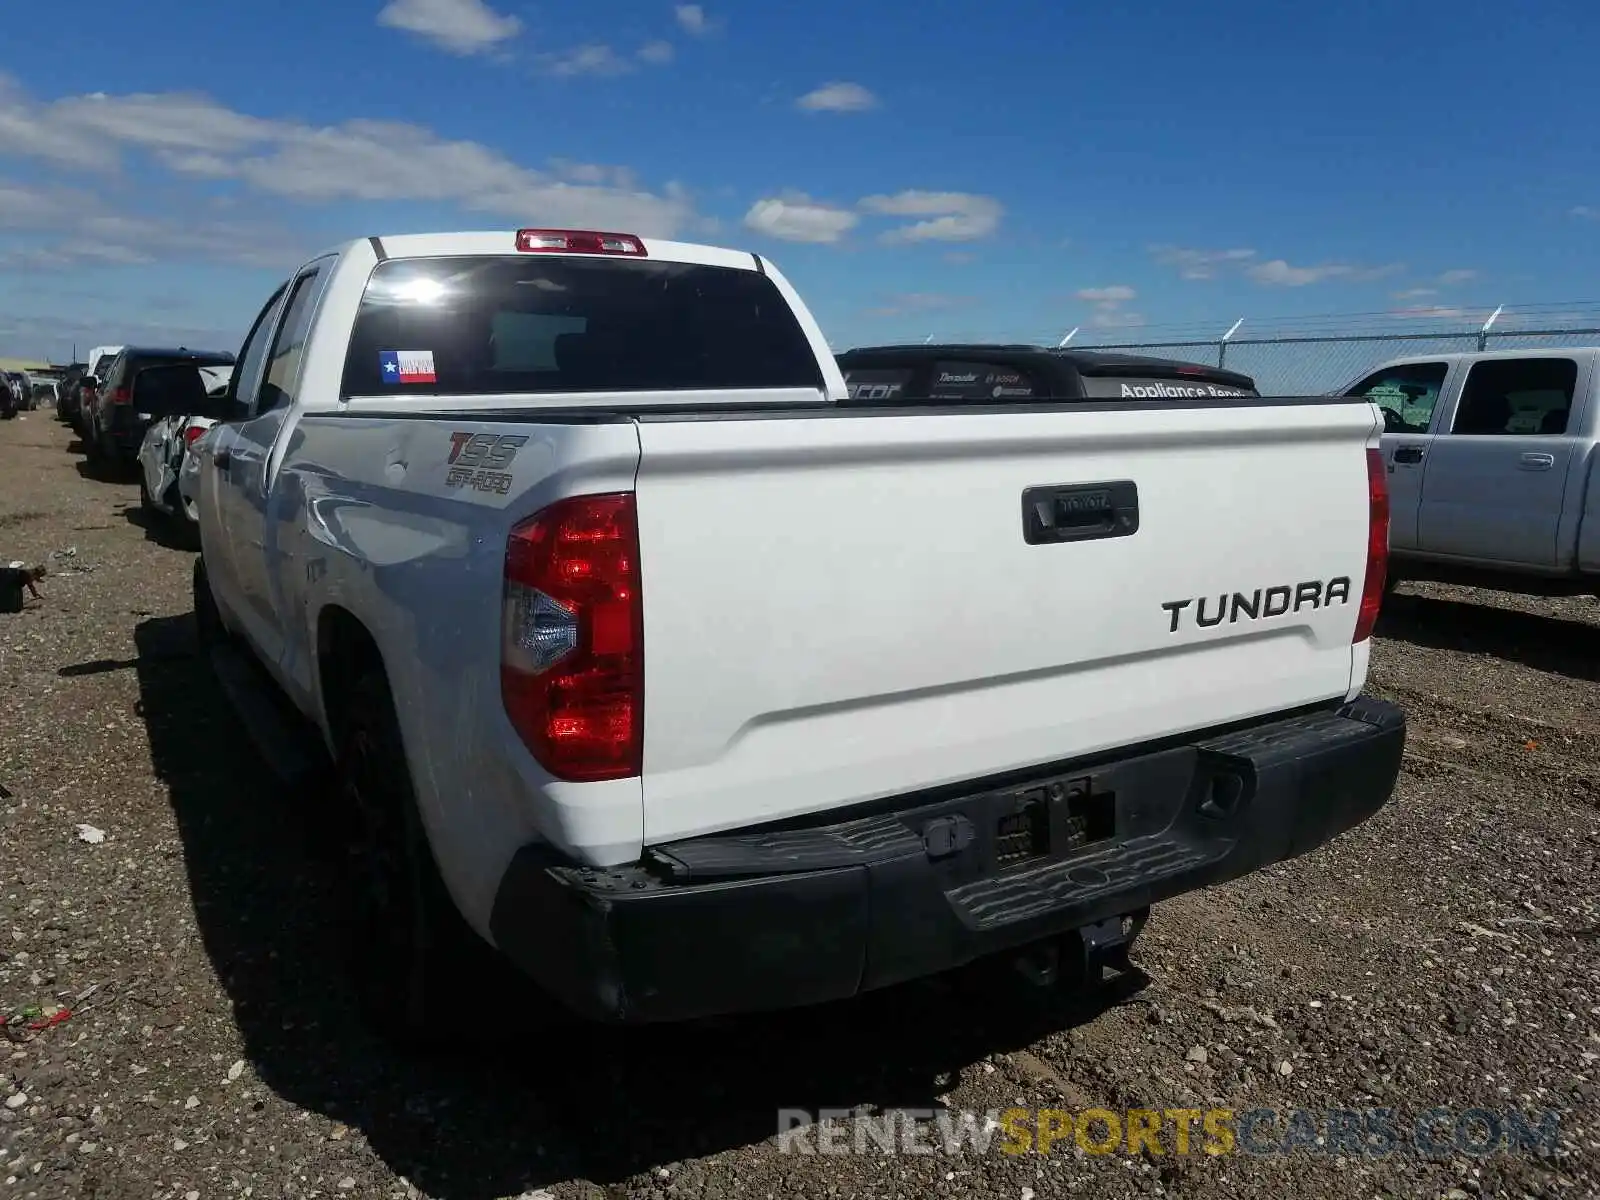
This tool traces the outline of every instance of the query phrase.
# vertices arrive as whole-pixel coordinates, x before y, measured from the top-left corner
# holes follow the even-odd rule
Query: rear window
[[[528,255],[389,260],[375,267],[353,328],[342,385],[345,395],[570,393],[824,387],[821,368],[794,314],[771,280],[757,271],[636,259],[621,260]]]
[[[234,355],[224,352],[192,352],[183,354],[164,355],[160,354],[137,354],[124,356],[121,371],[124,383],[135,374],[149,367],[188,363],[197,366],[231,366]]]

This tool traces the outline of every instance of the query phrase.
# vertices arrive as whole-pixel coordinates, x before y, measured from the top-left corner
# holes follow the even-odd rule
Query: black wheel
[[[149,491],[144,472],[141,468],[139,472],[139,496],[142,509],[148,513],[156,512],[154,499]]]
[[[353,882],[356,893],[354,964],[359,1001],[370,1024],[385,1037],[414,1048],[439,1049],[490,1033],[471,1012],[476,997],[508,995],[520,989],[507,963],[465,923],[438,872],[418,811],[389,687],[382,673],[371,670],[353,682],[344,710],[337,762],[338,793],[352,819]],[[516,1026],[525,1028],[524,1008],[518,1004]]]

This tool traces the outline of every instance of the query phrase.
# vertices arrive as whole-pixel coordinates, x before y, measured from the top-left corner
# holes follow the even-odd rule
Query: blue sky
[[[539,224],[613,228],[749,247],[771,255],[799,286],[837,346],[927,335],[1042,339],[1081,325],[1080,341],[1126,339],[1178,324],[1222,330],[1235,319],[1401,310],[1437,324],[1476,319],[1495,304],[1593,300],[1600,257],[1600,75],[1592,70],[1600,7],[1574,0],[1516,7],[1465,0],[1298,6],[1281,3],[1080,5],[1035,0],[673,4],[641,0],[532,5],[512,0],[290,0],[268,6],[83,0],[7,13],[0,93],[0,353],[67,355],[71,342],[183,339],[232,347],[272,285],[310,251],[366,233]]]

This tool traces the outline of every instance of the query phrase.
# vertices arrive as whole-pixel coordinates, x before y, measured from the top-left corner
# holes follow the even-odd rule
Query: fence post
[[[1481,352],[1486,350],[1491,328],[1504,309],[1503,304],[1496,308],[1483,325],[1478,334],[1478,344],[1477,349]]]
[[[1225,365],[1226,348],[1229,340],[1242,324],[1244,319],[1240,317],[1221,338],[1218,345],[1218,366],[1221,370]]]

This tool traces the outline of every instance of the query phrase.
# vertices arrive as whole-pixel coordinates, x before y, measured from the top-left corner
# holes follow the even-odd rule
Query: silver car
[[[174,519],[191,532],[197,528],[198,512],[195,499],[186,496],[178,485],[188,454],[188,448],[217,422],[210,416],[181,413],[159,415],[147,428],[138,455],[142,506],[146,511],[157,512]],[[194,367],[202,378],[208,399],[218,399],[225,393],[232,370],[231,366]]]

